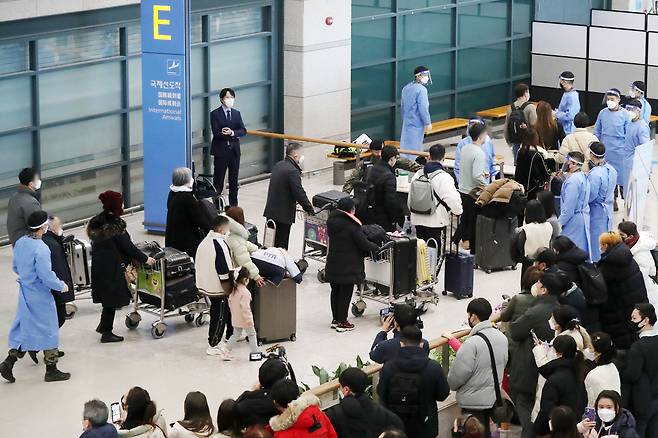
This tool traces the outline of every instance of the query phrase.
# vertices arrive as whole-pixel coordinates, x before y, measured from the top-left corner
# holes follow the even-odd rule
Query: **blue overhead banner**
[[[167,208],[166,204],[172,172],[176,167],[191,166],[189,70],[189,0],[142,0],[141,4],[143,127],[144,159],[144,226],[149,231],[161,232],[165,230]]]

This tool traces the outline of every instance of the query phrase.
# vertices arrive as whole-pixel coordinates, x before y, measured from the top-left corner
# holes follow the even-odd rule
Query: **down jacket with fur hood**
[[[320,409],[320,401],[315,395],[303,395],[291,402],[283,413],[270,419],[269,426],[275,438],[337,438],[337,435],[329,419]]]
[[[515,191],[519,191],[524,192],[524,187],[514,180],[507,178],[501,178],[503,179],[496,180],[487,186],[483,188],[477,199],[476,204],[481,207],[493,202],[509,203],[512,196]]]
[[[259,272],[258,268],[251,259],[250,254],[257,250],[258,246],[249,241],[248,242],[249,233],[245,227],[227,215],[221,214],[229,220],[230,228],[230,234],[224,239],[230,249],[232,261],[234,266],[241,266],[247,268],[249,272],[249,278],[253,280],[259,278]]]

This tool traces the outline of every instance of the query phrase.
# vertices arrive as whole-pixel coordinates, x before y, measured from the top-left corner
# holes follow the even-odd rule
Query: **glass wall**
[[[382,138],[398,138],[400,128],[399,100],[402,87],[412,80],[415,67],[422,65],[430,67],[433,84],[429,87],[430,111],[434,121],[454,117],[471,117],[477,111],[509,103],[513,85],[530,78],[530,35],[535,6],[533,0],[352,0],[352,132],[354,137],[363,132]]]
[[[6,234],[6,211],[8,198],[15,190],[17,172],[23,167],[34,166],[40,169],[44,180],[41,197],[44,209],[69,221],[86,218],[99,210],[98,193],[108,189],[122,191],[128,207],[143,203],[143,153],[141,103],[141,39],[139,19],[139,6],[129,7],[131,20],[106,20],[109,24],[59,29],[39,35],[31,29],[39,28],[26,19],[24,37],[0,40],[0,92],[8,104],[0,107],[0,153],[5,157],[0,163],[0,236]],[[241,110],[248,129],[280,130],[274,109],[280,92],[276,75],[278,46],[273,30],[278,20],[276,2],[271,0],[214,2],[213,9],[193,12],[191,23],[192,54],[191,59],[192,121],[194,157],[197,170],[211,171],[208,156],[211,134],[208,113],[219,105],[219,91],[225,87],[235,88],[236,107]],[[270,161],[270,141],[256,137],[243,140],[241,178],[267,172]],[[52,16],[52,26],[71,21]],[[104,12],[90,21],[102,23],[108,15]]]

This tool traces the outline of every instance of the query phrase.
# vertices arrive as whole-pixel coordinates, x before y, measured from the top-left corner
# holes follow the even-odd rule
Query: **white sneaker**
[[[208,346],[206,350],[206,354],[210,356],[212,356],[223,355],[223,351],[221,347],[221,343],[216,346],[212,347],[213,346]]]
[[[221,352],[222,360],[227,361],[231,361],[235,358],[234,357],[231,352],[228,348],[226,343],[221,343],[219,347]]]

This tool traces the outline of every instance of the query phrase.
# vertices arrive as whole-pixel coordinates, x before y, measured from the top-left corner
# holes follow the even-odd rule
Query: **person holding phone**
[[[213,135],[210,154],[214,156],[214,172],[213,183],[219,195],[223,192],[225,175],[228,169],[229,199],[229,205],[234,206],[238,205],[238,181],[241,151],[239,138],[245,136],[247,132],[239,110],[234,109],[234,105],[236,94],[232,88],[223,88],[219,94],[221,106],[210,113],[211,125]]]
[[[639,436],[636,430],[634,417],[630,412],[622,407],[622,399],[618,392],[610,390],[604,390],[598,396],[595,404],[595,408],[587,408],[583,419],[578,425],[578,430],[584,438],[638,438]]]
[[[83,432],[79,438],[113,438],[118,437],[117,427],[107,421],[109,415],[107,406],[102,400],[94,399],[84,403],[83,414]],[[114,408],[118,411],[119,406],[118,402],[112,404],[112,422],[115,422]]]

